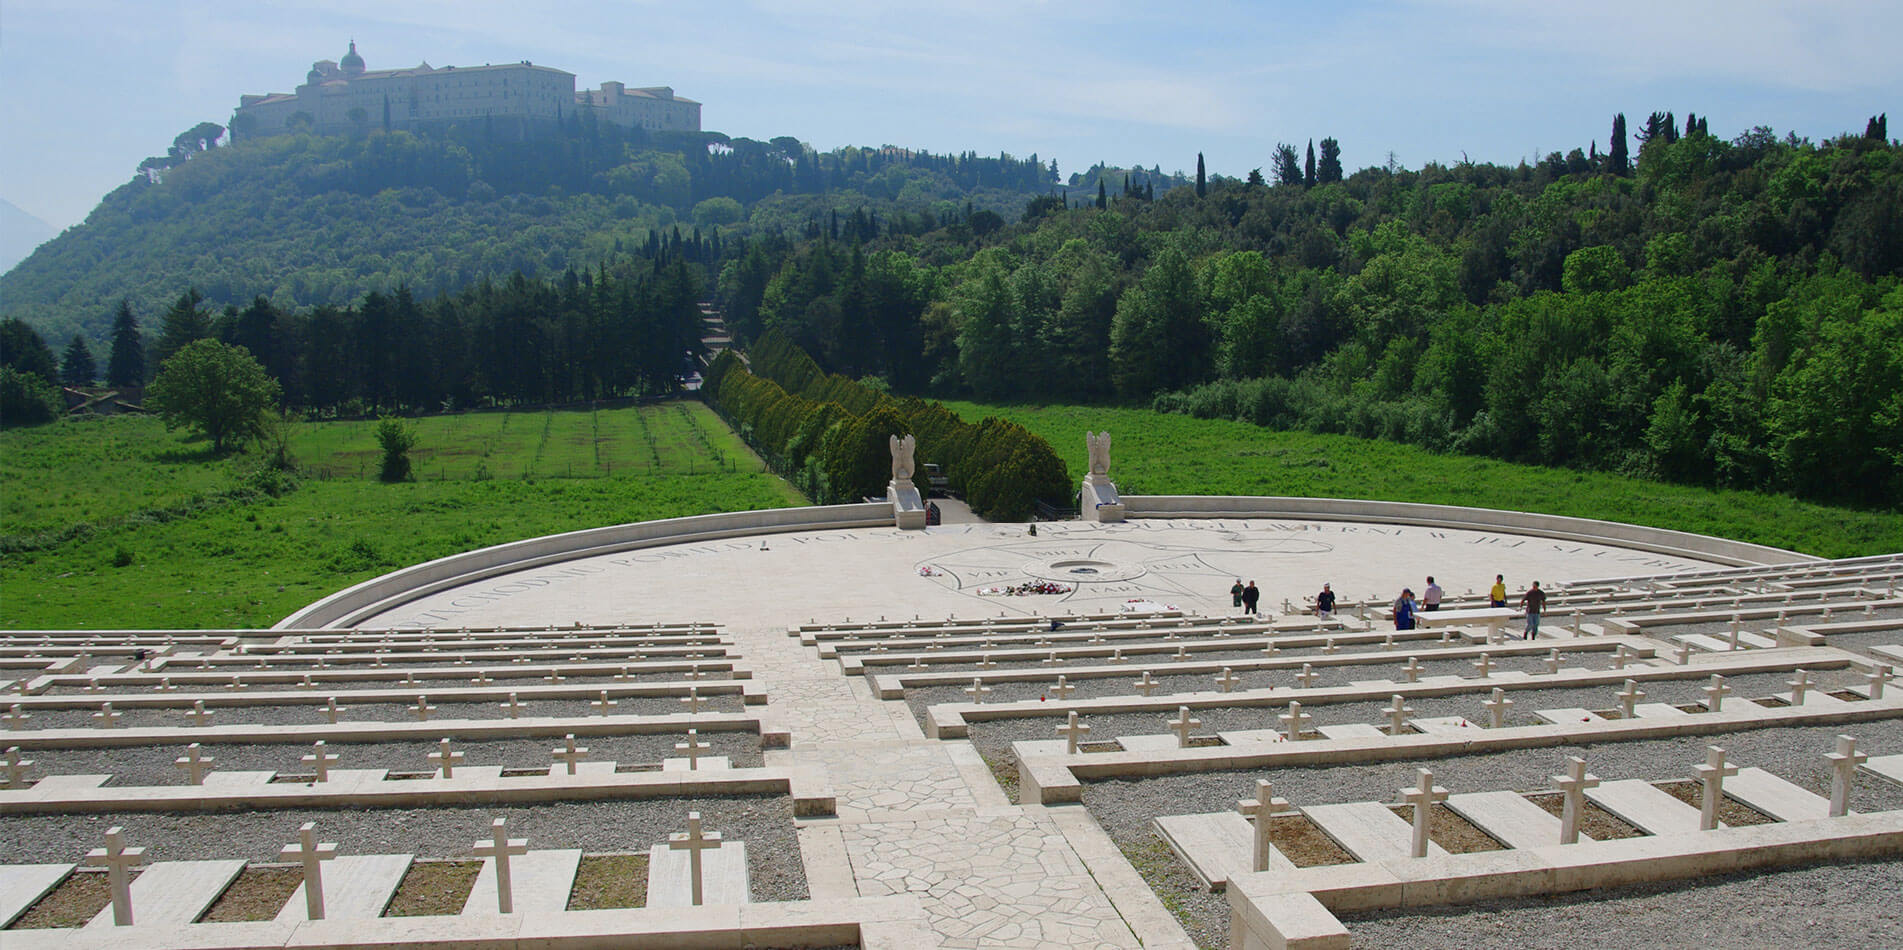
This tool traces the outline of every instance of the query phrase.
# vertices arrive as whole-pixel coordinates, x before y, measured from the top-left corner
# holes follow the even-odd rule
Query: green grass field
[[[1777,495],[1685,487],[1613,475],[1514,464],[1470,456],[1436,454],[1416,447],[1350,437],[1274,431],[1243,423],[1125,409],[1061,406],[1026,407],[947,403],[969,421],[993,415],[1020,424],[1050,441],[1077,480],[1088,466],[1083,433],[1108,429],[1113,435],[1111,475],[1124,494],[1220,494],[1358,498],[1498,508],[1611,520],[1721,536],[1831,557],[1903,552],[1903,514],[1831,508]]]
[[[245,490],[251,458],[208,459],[197,444],[147,418],[77,420],[0,434],[0,628],[205,627],[264,626],[337,589],[400,567],[474,548],[557,532],[633,521],[804,504],[804,498],[764,468],[727,427],[699,402],[601,411],[468,414],[411,420],[421,439],[413,455],[419,480],[390,486],[374,481],[377,459],[372,422],[302,423],[292,437],[293,453],[308,475],[295,490],[276,498]]]

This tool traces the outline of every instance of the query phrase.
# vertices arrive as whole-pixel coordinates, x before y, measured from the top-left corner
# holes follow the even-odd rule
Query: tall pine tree
[[[1628,176],[1631,171],[1626,120],[1624,113],[1617,113],[1613,120],[1611,138],[1607,155],[1607,171],[1616,176]]]
[[[1206,193],[1206,182],[1204,156],[1199,151],[1198,155],[1195,182],[1195,191],[1198,198],[1204,197]]]
[[[1322,184],[1340,182],[1343,176],[1343,171],[1340,159],[1340,147],[1338,141],[1330,136],[1320,141],[1320,157],[1316,173],[1317,181]]]
[[[1315,146],[1314,141],[1311,137],[1307,145],[1303,182],[1305,187],[1313,187],[1317,182],[1317,170]]]
[[[137,320],[131,312],[128,301],[122,299],[114,324],[111,349],[107,370],[107,384],[118,387],[143,385],[145,379],[145,363],[144,344]]]
[[[79,387],[92,385],[97,375],[96,363],[83,337],[76,333],[71,342],[64,352],[61,367],[61,380],[67,386]]]

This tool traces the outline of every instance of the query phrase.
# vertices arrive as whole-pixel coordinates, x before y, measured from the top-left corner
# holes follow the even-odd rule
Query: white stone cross
[[[172,682],[169,676],[162,677],[157,689],[162,692],[176,691],[177,687]]]
[[[1681,642],[1674,648],[1674,656],[1677,665],[1682,666],[1689,665],[1689,661],[1692,653],[1692,649],[1689,643]]]
[[[453,767],[464,760],[465,754],[459,751],[452,751],[450,738],[445,737],[439,740],[437,751],[426,754],[426,759],[437,765],[445,779],[453,778]]]
[[[1397,736],[1402,735],[1406,718],[1414,713],[1413,707],[1406,705],[1404,698],[1401,694],[1392,694],[1390,705],[1384,712],[1389,718],[1390,735]]]
[[[1049,690],[1050,694],[1061,701],[1067,699],[1076,688],[1073,684],[1068,683],[1065,675],[1060,675],[1055,683]]]
[[[1719,712],[1724,698],[1732,694],[1734,690],[1725,683],[1725,677],[1719,674],[1713,674],[1710,679],[1709,684],[1701,690],[1707,696],[1703,702],[1710,712]]]
[[[21,704],[15,703],[10,706],[9,712],[2,716],[8,729],[14,731],[21,731],[25,729],[27,723],[33,718],[31,714],[23,712]]]
[[[1803,669],[1797,669],[1793,680],[1787,681],[1787,685],[1791,687],[1791,706],[1803,706],[1805,695],[1810,686],[1809,675],[1808,671]]]
[[[1325,641],[1321,651],[1325,654],[1334,654],[1340,650],[1333,637],[1329,637]]]
[[[313,767],[316,775],[316,781],[321,782],[328,781],[329,766],[340,760],[340,755],[328,752],[325,741],[317,740],[314,744],[313,753],[300,757],[300,763],[309,764]]]
[[[1479,678],[1484,679],[1489,678],[1492,665],[1490,654],[1483,651],[1476,660],[1472,661],[1472,666],[1476,669]]]
[[[1514,705],[1514,700],[1505,697],[1505,691],[1501,688],[1495,687],[1492,691],[1490,699],[1483,701],[1483,705],[1488,709],[1490,716],[1490,727],[1496,729],[1503,728],[1507,709]]]
[[[301,679],[298,683],[299,688],[308,689],[312,689],[317,685],[313,679],[311,674],[307,672],[303,674]]]
[[[327,697],[326,704],[322,709],[331,724],[336,724],[340,719],[341,714],[347,711],[347,707],[341,707],[337,705],[337,700],[335,696]]]
[[[1564,797],[1562,810],[1560,844],[1577,844],[1579,832],[1579,825],[1585,802],[1585,791],[1599,785],[1601,781],[1598,776],[1587,773],[1584,759],[1577,756],[1568,756],[1568,774],[1564,776],[1555,776],[1551,779],[1562,792]]]
[[[1050,650],[1046,658],[1041,661],[1042,665],[1055,665],[1060,664],[1064,661],[1055,650]]]
[[[1734,651],[1741,650],[1741,617],[1735,613],[1730,619],[1729,628],[1729,650]]]
[[[1160,684],[1153,678],[1150,671],[1145,670],[1135,684],[1135,688],[1145,696],[1151,696]],[[17,714],[19,706],[14,707]]]
[[[1622,670],[1631,657],[1626,644],[1620,642],[1612,655],[1613,667],[1616,670]]]
[[[700,705],[703,701],[698,692],[698,687],[690,685],[687,696],[683,697],[680,701],[683,705],[687,706],[689,714],[694,715],[698,713]]]
[[[1624,689],[1616,694],[1621,703],[1621,719],[1632,719],[1635,715],[1635,706],[1638,700],[1645,698],[1646,693],[1638,689],[1638,685],[1636,679],[1627,679],[1624,683]]]
[[[671,850],[689,850],[690,864],[691,898],[692,905],[699,906],[703,901],[703,881],[701,852],[721,847],[722,838],[719,832],[703,832],[701,817],[699,811],[690,811],[688,815],[688,831],[683,834],[670,834],[668,843]]]
[[[1836,740],[1836,751],[1825,756],[1832,770],[1832,778],[1829,811],[1829,817],[1842,817],[1848,813],[1848,799],[1855,772],[1858,766],[1867,761],[1870,756],[1856,751],[1856,739],[1848,735],[1839,735]]]
[[[26,773],[33,767],[35,761],[22,759],[20,750],[18,746],[10,746],[5,752],[5,775],[7,788],[18,788],[24,785]]]
[[[1183,705],[1178,708],[1178,718],[1168,721],[1167,725],[1176,733],[1178,740],[1178,748],[1189,748],[1191,736],[1194,730],[1202,725],[1201,719],[1191,718],[1189,707]]]
[[[205,727],[210,725],[210,721],[216,714],[206,709],[203,700],[194,700],[192,710],[185,715],[193,720],[195,726]]]
[[[115,727],[122,715],[114,710],[110,702],[102,703],[100,711],[93,713],[91,718],[98,720],[103,728],[111,728]]]
[[[1572,613],[1572,633],[1575,638],[1583,636],[1582,620],[1583,616],[1582,612],[1575,609]]]
[[[99,677],[89,677],[87,686],[82,689],[86,692],[98,692],[103,691],[104,687],[100,684]]]
[[[511,856],[527,855],[528,850],[526,838],[508,838],[505,819],[497,818],[492,821],[492,840],[477,840],[472,846],[472,853],[479,857],[491,857],[495,861],[498,909],[501,914],[513,913],[513,891],[510,863]]]
[[[1385,635],[1381,645],[1385,649],[1393,648],[1395,644],[1393,633],[1390,632]]]
[[[613,678],[618,681],[627,681],[632,679],[634,674],[629,666],[623,665]]]
[[[578,769],[578,763],[587,758],[589,751],[587,747],[577,747],[575,734],[567,733],[564,739],[564,747],[550,750],[554,760],[566,762],[567,774],[576,776]]]
[[[1892,673],[1892,667],[1887,664],[1877,664],[1870,673],[1864,675],[1868,685],[1868,695],[1870,699],[1882,699],[1885,686]],[[19,707],[15,706],[16,712]]]
[[[437,707],[428,703],[427,695],[418,695],[416,704],[408,707],[409,711],[415,715],[418,721],[427,721],[429,714],[435,711]]]
[[[1449,794],[1447,789],[1433,783],[1433,772],[1424,768],[1417,768],[1417,787],[1400,789],[1403,802],[1412,805],[1414,810],[1411,855],[1417,859],[1427,856],[1432,809],[1434,804],[1445,800]]]
[[[677,752],[685,751],[688,757],[690,770],[697,770],[697,760],[700,752],[710,749],[710,743],[698,742],[698,732],[696,728],[691,728],[687,730],[686,743],[676,743],[674,747]]]
[[[203,785],[204,775],[211,770],[210,766],[217,761],[214,757],[201,754],[201,745],[194,741],[187,746],[187,755],[176,759],[174,764],[187,772],[189,783],[193,785]]]
[[[1266,642],[1261,652],[1265,655],[1274,655],[1278,650],[1276,643],[1272,640]]]
[[[494,682],[487,669],[479,669],[476,676],[471,679],[472,685],[483,686],[492,684]]]
[[[1080,722],[1078,711],[1072,710],[1068,712],[1066,724],[1055,728],[1057,733],[1066,738],[1067,754],[1077,754],[1079,742],[1091,729],[1090,725]]]
[[[1312,688],[1317,677],[1312,668],[1312,664],[1304,663],[1296,677],[1302,689]]]
[[[977,666],[981,669],[995,668],[997,664],[992,658],[990,654],[983,654]]]
[[[565,678],[561,673],[558,668],[552,668],[544,677],[544,681],[551,684],[558,684],[564,682]]]
[[[985,696],[992,692],[992,688],[984,685],[981,678],[974,678],[971,685],[964,690],[974,704],[982,704]]]
[[[599,691],[598,698],[591,703],[599,715],[604,717],[609,716],[612,709],[618,705],[618,701],[610,699],[606,689]]]
[[[1271,850],[1270,837],[1271,819],[1275,814],[1293,811],[1292,807],[1287,800],[1273,796],[1271,781],[1257,779],[1255,785],[1256,799],[1242,799],[1237,802],[1237,811],[1254,824],[1252,870],[1259,872],[1268,870],[1268,863]]]
[[[1128,662],[1128,658],[1125,657],[1121,648],[1115,648],[1110,659],[1110,663],[1123,663]]]
[[[303,865],[307,918],[311,920],[321,920],[325,918],[325,905],[322,878],[322,862],[336,858],[338,850],[334,842],[316,843],[313,822],[307,822],[300,826],[298,843],[281,848],[280,860],[297,860]]]
[[[1554,648],[1549,651],[1547,656],[1543,661],[1546,673],[1556,675],[1560,668],[1562,660],[1560,652],[1558,648]]]
[[[1422,667],[1417,657],[1411,655],[1403,668],[1408,683],[1417,683],[1419,676],[1422,671]]]
[[[522,706],[517,697],[517,693],[512,691],[507,694],[507,701],[500,704],[500,708],[506,712],[509,718],[513,719],[520,718]]]
[[[1173,654],[1173,658],[1181,660],[1190,658],[1189,657],[1186,646],[1180,644],[1175,654]]]
[[[1288,708],[1288,712],[1277,717],[1283,723],[1288,741],[1299,741],[1306,730],[1306,726],[1313,717],[1309,714],[1303,712],[1299,701],[1290,701]]]
[[[1232,692],[1240,682],[1240,678],[1234,674],[1230,667],[1225,666],[1216,678],[1216,682],[1221,692]]]
[[[121,826],[112,826],[105,834],[106,847],[89,851],[84,862],[89,866],[102,866],[107,868],[115,926],[130,926],[134,923],[129,888],[128,871],[142,860],[145,851],[143,847],[125,848]]]
[[[1707,746],[1707,762],[1693,767],[1703,789],[1701,800],[1700,829],[1709,831],[1716,828],[1718,808],[1723,796],[1722,787],[1724,777],[1738,774],[1739,767],[1725,763],[1726,754],[1723,748],[1716,746]]]

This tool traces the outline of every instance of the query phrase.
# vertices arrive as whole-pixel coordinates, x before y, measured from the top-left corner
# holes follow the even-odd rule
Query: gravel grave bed
[[[1451,854],[1461,854],[1504,850],[1506,846],[1443,804],[1434,804],[1429,829],[1429,840]],[[1413,805],[1396,805],[1389,808],[1392,813],[1411,824],[1413,820]]]
[[[736,796],[544,803],[471,807],[200,812],[0,816],[0,864],[78,861],[99,844],[107,827],[122,825],[128,845],[146,847],[146,862],[237,858],[260,863],[280,863],[279,849],[295,841],[300,824],[314,821],[320,840],[337,842],[340,854],[414,854],[420,859],[468,860],[470,843],[488,836],[493,818],[507,818],[510,836],[526,838],[534,850],[578,848],[589,854],[640,853],[685,829],[688,811],[699,811],[708,830],[720,832],[725,840],[746,842],[752,895],[755,901],[803,900],[808,892],[793,822],[792,803],[786,796]]]
[[[383,917],[437,916],[459,914],[466,903],[484,862],[476,860],[444,861],[427,860],[411,863],[384,912]]]
[[[1610,685],[1556,690],[1512,689],[1505,693],[1515,704],[1507,710],[1504,722],[1508,727],[1539,724],[1534,712],[1545,709],[1572,708],[1603,709],[1617,706],[1616,688]],[[1012,741],[1052,739],[1062,719],[1056,715],[970,722],[970,740],[984,757],[1010,763]],[[1192,714],[1204,723],[1197,734],[1212,735],[1220,731],[1283,728],[1277,717],[1287,711],[1282,705],[1266,707],[1220,707],[1195,709]],[[1145,713],[1114,713],[1082,717],[1091,727],[1091,741],[1104,742],[1119,736],[1168,733],[1174,709]],[[1478,724],[1490,721],[1483,703],[1489,696],[1482,681],[1476,679],[1474,692],[1448,696],[1409,698],[1405,703],[1414,709],[1411,719],[1461,715]],[[1386,725],[1386,702],[1303,703],[1303,712],[1314,717],[1308,728],[1355,723]],[[1643,681],[1644,702],[1691,703],[1703,699],[1708,678]],[[1734,697],[1756,698],[1787,690],[1787,674],[1753,674],[1726,678]],[[1814,672],[1811,679],[1817,688],[1831,688],[1859,679],[1848,669]]]
[[[259,705],[225,706],[207,702],[212,725],[312,725],[329,723],[325,702],[330,695],[336,695],[340,709],[339,722],[418,722],[410,707],[416,703],[415,695],[398,702],[354,702],[347,694],[324,694],[313,691],[308,705]],[[145,708],[114,704],[119,728],[196,728],[191,707]],[[429,720],[496,720],[509,718],[502,701],[456,702],[430,699]],[[586,718],[600,716],[592,699],[520,700],[522,717]],[[612,697],[611,715],[661,716],[686,713],[680,697]],[[31,710],[33,729],[97,728],[96,705],[89,708]],[[701,712],[744,713],[741,695],[701,695]],[[99,703],[114,702],[110,694],[100,694]]]
[[[1830,776],[1824,754],[1832,750],[1837,734],[1855,734],[1861,748],[1877,753],[1903,749],[1903,718],[1836,726],[1752,730],[1719,736],[1599,743],[1432,759],[1407,759],[1343,766],[1219,772],[1088,782],[1084,789],[1084,805],[1202,946],[1226,947],[1229,913],[1226,897],[1201,888],[1180,861],[1156,859],[1155,848],[1167,849],[1150,825],[1157,816],[1229,811],[1239,799],[1253,798],[1255,779],[1272,780],[1275,793],[1298,807],[1357,801],[1395,802],[1400,788],[1415,785],[1415,768],[1433,769],[1436,783],[1456,793],[1499,790],[1542,791],[1552,789],[1551,776],[1563,774],[1567,756],[1583,756],[1592,772],[1606,779],[1638,778],[1657,780],[1692,777],[1692,766],[1705,761],[1705,746],[1713,741],[1727,749],[1729,763],[1761,767],[1814,793],[1828,796]],[[1860,773],[1851,792],[1851,808],[1860,811],[1903,809],[1903,788]],[[1889,867],[1892,900],[1903,862],[1891,862]],[[1596,913],[1589,904],[1573,908],[1582,913]]]
[[[1775,819],[1725,794],[1721,796],[1717,816],[1721,823],[1733,827],[1774,823]],[[1679,781],[1654,783],[1656,787],[1691,807],[1702,809],[1703,797],[1702,783],[1695,781]]]
[[[1644,836],[1646,833],[1613,815],[1589,800],[1582,802],[1579,817],[1579,830],[1582,836],[1594,840],[1607,840]],[[1524,796],[1534,804],[1556,817],[1564,818],[1564,795],[1558,792]]]
[[[1814,948],[1818,950],[1862,950],[1903,945],[1903,903],[1897,900],[1898,881],[1903,879],[1903,861],[1880,861],[1860,864],[1825,865],[1656,883],[1543,897],[1485,901],[1458,906],[1382,914],[1341,915],[1355,948],[1412,948],[1416,950],[1520,950],[1587,945],[1622,947]]]
[[[546,685],[545,672],[512,677],[507,666],[486,668],[491,684],[473,683],[478,667],[470,667],[467,673],[454,676],[418,676],[414,685],[406,684],[400,679],[359,677],[337,678],[338,670],[333,666],[322,671],[327,675],[313,677],[314,686],[306,688],[297,681],[267,681],[240,671],[248,691],[277,691],[295,689],[318,695],[364,690],[411,689],[421,690],[459,688],[481,685],[504,689]],[[596,675],[565,675],[562,682],[567,685],[594,685],[604,687],[633,683],[663,683],[689,685],[680,673],[636,673],[625,679],[618,678],[616,671],[608,670]],[[193,680],[202,673],[193,670],[171,676],[173,687],[180,692],[209,693],[232,692],[229,674],[210,682]],[[88,686],[60,684],[51,687],[38,695],[65,696],[85,696],[93,692]],[[160,693],[156,679],[150,687],[107,682],[101,684],[103,688],[119,692]],[[728,682],[725,672],[709,672],[703,681]],[[300,665],[274,665],[272,671],[301,670]]]
[[[75,774],[110,774],[108,787],[187,785],[185,771],[173,763],[187,752],[184,734],[171,744],[136,747],[34,750],[35,776]],[[325,743],[328,752],[342,757],[331,769],[385,769],[395,772],[426,772],[437,768],[425,755],[439,749],[434,741]],[[500,765],[507,769],[547,770],[554,761],[550,752],[565,743],[559,736],[527,739],[453,741],[452,749],[466,756],[457,768]],[[313,748],[311,744],[202,744],[200,752],[217,760],[210,767],[216,771],[274,771],[285,774],[309,775],[312,767],[298,761]],[[657,764],[664,758],[685,757],[673,747],[687,738],[684,729],[679,733],[577,737],[577,744],[590,750],[587,762],[615,761],[622,764]],[[699,734],[700,741],[712,747],[701,754],[729,756],[735,768],[758,768],[764,763],[757,733],[723,730]]]
[[[201,918],[201,922],[273,921],[305,878],[302,866],[251,865],[244,868]]]
[[[102,869],[97,871],[78,871],[70,875],[5,929],[16,930],[82,927],[110,905],[111,894],[108,874]],[[138,868],[129,871],[128,880],[137,880]]]

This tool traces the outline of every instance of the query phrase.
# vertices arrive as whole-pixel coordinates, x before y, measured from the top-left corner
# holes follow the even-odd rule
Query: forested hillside
[[[1813,143],[1759,128],[1722,140],[1702,120],[1657,113],[1630,137],[1620,116],[1603,154],[1597,142],[1532,164],[1371,168],[1344,176],[1334,141],[1323,139],[1321,161],[1282,145],[1270,159],[1271,175],[1205,181],[1152,196],[1112,175],[1091,183],[1084,207],[1035,200],[1012,225],[979,235],[960,221],[932,232],[761,240],[730,249],[719,289],[742,336],[777,328],[837,374],[884,376],[896,391],[996,400],[1117,401],[1293,429],[1372,436],[1518,461],[1610,470],[1689,483],[1786,491],[1820,500],[1893,509],[1903,497],[1903,156],[1878,116],[1864,132]]]
[[[187,288],[196,287],[209,307],[242,306],[261,294],[285,309],[345,304],[404,285],[423,299],[460,290],[483,278],[550,277],[612,262],[619,253],[651,244],[655,233],[716,242],[746,233],[831,228],[833,216],[858,210],[882,226],[929,232],[953,216],[1017,214],[1027,199],[1055,187],[1057,169],[1033,156],[936,155],[895,148],[842,148],[821,154],[786,136],[765,142],[713,133],[643,133],[580,118],[526,141],[496,136],[483,127],[341,136],[285,135],[207,148],[221,130],[209,122],[186,133],[170,158],[149,160],[131,181],[109,194],[83,223],[51,241],[0,279],[0,316],[23,319],[49,340],[67,341],[76,332],[102,344],[122,298],[144,323]]]

